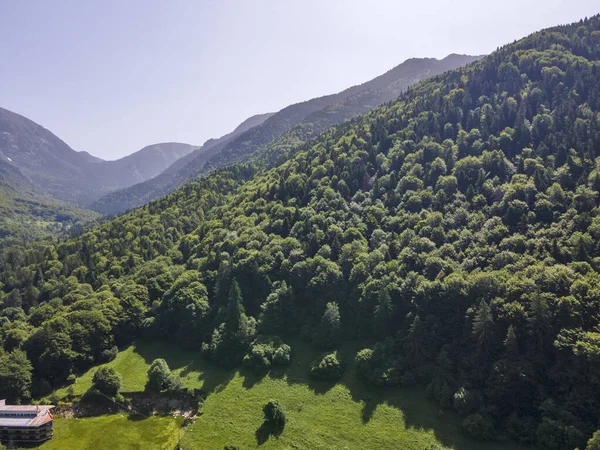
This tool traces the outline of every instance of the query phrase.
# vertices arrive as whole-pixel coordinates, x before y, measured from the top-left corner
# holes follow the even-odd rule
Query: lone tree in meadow
[[[116,372],[114,368],[110,367],[100,367],[95,373],[92,380],[94,388],[106,396],[113,397],[117,395],[122,385],[122,379],[120,374]]]
[[[269,429],[271,434],[278,435],[282,433],[284,428],[287,421],[286,414],[284,409],[277,400],[272,400],[263,406],[263,410],[265,422]]]
[[[169,378],[171,372],[167,363],[164,359],[158,358],[153,361],[150,366],[147,372],[148,380],[147,385],[147,389],[154,391],[159,391],[163,389],[166,385]]]

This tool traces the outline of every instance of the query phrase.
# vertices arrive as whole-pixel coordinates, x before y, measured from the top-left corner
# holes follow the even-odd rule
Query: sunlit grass
[[[164,357],[174,372],[180,374],[188,387],[202,388],[208,395],[197,421],[185,429],[182,444],[185,449],[222,449],[226,444],[241,448],[282,449],[437,449],[445,447],[468,450],[482,449],[503,450],[520,448],[510,443],[481,443],[466,438],[460,430],[460,419],[453,413],[440,410],[438,405],[425,399],[423,388],[407,389],[380,389],[365,385],[355,377],[352,366],[348,367],[340,383],[316,382],[308,378],[308,365],[318,354],[303,342],[294,342],[292,346],[293,360],[291,365],[280,373],[260,374],[244,371],[227,371],[201,359],[199,352],[187,352],[171,344],[151,342],[141,342],[119,353],[115,360],[107,364],[115,368],[123,377],[123,392],[143,391],[146,381],[146,370],[154,358]],[[271,399],[277,399],[287,410],[288,423],[278,439],[257,433],[263,421],[262,406]],[[58,419],[56,437],[71,439],[71,435],[80,433],[76,424],[70,425],[71,420],[76,422],[83,419]],[[91,385],[91,380],[96,368],[92,369],[78,379],[74,387],[74,394],[83,394]],[[139,422],[125,421],[117,425],[126,434],[130,424],[132,434],[137,436]],[[133,444],[124,443],[117,447],[96,442],[91,449],[139,448]],[[165,428],[164,433],[168,435],[173,425],[168,421],[155,423],[156,428]],[[349,361],[356,349],[349,345],[342,349]],[[104,428],[104,417],[96,424],[89,422],[90,429]],[[67,389],[61,389],[59,393],[64,395]]]
[[[171,417],[152,417],[141,420],[132,420],[126,415],[119,414],[77,419],[69,419],[57,418],[54,422],[54,437],[39,447],[43,450],[119,450],[123,449],[156,450],[171,450],[175,448],[178,438],[178,426],[176,420]]]

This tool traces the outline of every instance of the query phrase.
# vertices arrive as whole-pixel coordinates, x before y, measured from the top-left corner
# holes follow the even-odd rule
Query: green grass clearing
[[[145,342],[141,341],[118,353],[117,357],[111,362],[92,368],[77,379],[76,383],[72,385],[72,395],[83,395],[92,385],[92,378],[97,369],[103,366],[112,367],[123,376],[122,392],[139,392],[144,390],[147,379],[146,372],[151,362],[157,358],[165,358],[173,372],[181,374],[187,385],[201,386],[197,381],[198,372],[190,371],[201,358],[199,353],[186,351],[172,344],[160,342]],[[69,387],[63,387],[56,392],[59,398],[65,398],[69,393]]]
[[[152,417],[141,420],[133,420],[126,415],[117,414],[95,417],[75,419],[56,418],[54,422],[54,438],[38,447],[42,450],[87,450],[91,449],[98,450],[106,449],[115,450],[128,449],[137,450],[173,450],[178,442],[178,426],[176,420],[171,417]]]
[[[441,411],[438,405],[425,399],[423,389],[381,389],[366,385],[354,376],[353,366],[348,367],[340,383],[314,382],[308,378],[308,365],[318,354],[302,342],[292,342],[293,361],[290,366],[278,374],[258,375],[244,371],[226,371],[209,362],[203,361],[198,352],[185,351],[171,344],[152,342],[140,342],[120,353],[115,360],[107,364],[115,368],[123,377],[123,392],[143,391],[146,380],[146,370],[154,358],[164,357],[174,372],[181,375],[186,386],[205,389],[208,395],[199,419],[185,430],[182,443],[184,449],[211,449],[222,450],[225,445],[234,445],[242,449],[257,448],[266,449],[420,449],[448,447],[458,450],[488,449],[493,450],[521,449],[513,443],[484,443],[467,439],[460,430],[460,418],[451,412]],[[276,399],[286,408],[288,422],[282,435],[277,438],[264,436],[258,431],[263,421],[261,408],[269,399]],[[83,394],[91,385],[91,379],[96,368],[92,369],[78,379],[74,387],[74,394]],[[100,441],[94,444],[95,449],[135,448],[139,447],[103,445]],[[56,428],[56,435],[77,433],[64,424]],[[343,350],[347,357],[352,357],[356,349],[349,345]],[[62,419],[63,423],[83,419]],[[66,389],[61,389],[59,393],[66,395]],[[133,426],[138,422],[125,421]]]

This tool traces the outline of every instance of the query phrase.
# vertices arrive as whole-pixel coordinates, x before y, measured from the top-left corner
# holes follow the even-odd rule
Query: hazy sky
[[[450,53],[483,54],[547,26],[571,22],[600,12],[599,0],[428,0],[416,1],[286,0],[190,1],[168,0],[69,0],[0,0],[0,106],[24,115],[49,129],[74,148],[109,160],[121,157],[154,142],[177,141],[197,144],[226,133],[252,114],[278,110],[290,104],[337,91],[377,76],[410,57],[443,57]]]

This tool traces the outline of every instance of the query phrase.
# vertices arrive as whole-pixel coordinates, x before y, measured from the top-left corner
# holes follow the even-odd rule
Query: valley
[[[360,449],[365,441],[371,442],[371,448],[439,449],[454,448],[467,450],[480,448],[480,443],[466,439],[460,430],[460,419],[452,413],[440,410],[435,403],[427,399],[424,390],[411,388],[393,389],[379,389],[368,386],[355,377],[353,365],[348,368],[339,383],[314,381],[309,378],[305,367],[319,354],[302,342],[292,342],[293,365],[284,371],[256,372],[251,370],[229,371],[203,360],[201,354],[191,351],[183,351],[176,346],[159,342],[140,342],[118,354],[114,361],[107,364],[123,375],[123,392],[142,392],[145,387],[147,370],[152,360],[164,356],[172,371],[182,377],[185,387],[201,389],[208,394],[198,417],[191,423],[182,428],[182,448],[223,448],[228,445],[240,448],[275,448],[324,449],[342,447]],[[265,438],[257,434],[262,422],[261,405],[271,398],[278,398],[288,411],[289,419],[285,434],[278,438]],[[177,434],[169,417],[154,420],[140,417],[133,423],[154,428],[151,440],[141,436],[140,441],[151,448],[170,449]],[[100,425],[95,421],[110,420],[119,426],[118,421],[130,422],[125,413],[113,415],[79,419],[57,419],[57,436],[66,427],[83,428],[89,423],[91,435]],[[94,368],[76,380],[71,395],[80,397],[91,387]],[[115,433],[113,438],[105,436],[93,444],[98,449],[109,449],[119,445],[120,433]],[[513,443],[507,442],[486,447],[495,450],[511,449],[528,450]],[[59,438],[39,447],[52,449],[68,445]],[[90,445],[90,440],[83,440],[79,443],[68,442],[69,448],[82,449]],[[162,446],[151,443],[160,432],[169,443]],[[347,343],[344,350],[350,356],[356,352],[355,344]],[[68,394],[65,387],[57,392],[57,398]],[[73,431],[65,433],[69,437],[80,433]]]
[[[45,427],[53,425],[54,435],[38,448],[320,449],[598,450],[600,442],[600,14],[537,31],[481,57],[452,54],[443,59],[413,58],[365,84],[249,118],[228,134],[200,145],[158,144],[111,163],[74,150],[49,131],[19,115],[0,109],[0,403],[8,447],[33,436],[13,411],[29,411],[33,425],[42,413]]]

